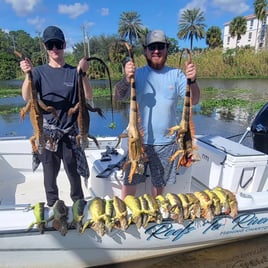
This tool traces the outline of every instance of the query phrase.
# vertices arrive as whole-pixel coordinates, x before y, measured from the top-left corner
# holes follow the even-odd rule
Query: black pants
[[[54,203],[59,199],[57,181],[57,177],[60,169],[61,161],[63,161],[64,168],[69,180],[71,188],[71,192],[70,194],[71,198],[74,202],[79,199],[83,199],[84,197],[82,188],[81,183],[81,178],[77,172],[77,168],[76,159],[71,147],[71,145],[68,137],[66,134],[60,141],[58,145],[58,150],[55,152],[50,151],[45,149],[40,156],[40,161],[42,162],[44,178],[44,184],[48,206],[53,206]]]

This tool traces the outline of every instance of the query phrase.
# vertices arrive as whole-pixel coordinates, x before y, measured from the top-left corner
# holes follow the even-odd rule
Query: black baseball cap
[[[45,43],[51,40],[58,40],[64,43],[65,42],[65,38],[63,33],[61,29],[55,26],[49,26],[44,30],[43,35],[43,42]]]

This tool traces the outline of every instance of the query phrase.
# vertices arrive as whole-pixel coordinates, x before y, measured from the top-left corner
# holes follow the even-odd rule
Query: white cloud
[[[183,11],[187,9],[192,10],[190,9],[198,8],[196,9],[200,8],[201,11],[205,12],[206,10],[206,6],[207,0],[193,0],[186,5],[186,6],[179,10],[179,17],[180,15]]]
[[[83,25],[88,29],[89,29],[96,24],[93,22],[87,22]]]
[[[9,0],[5,0],[6,3],[11,4],[12,8],[13,8],[17,15],[21,16],[25,16],[34,11],[34,8],[43,0]]]
[[[58,12],[60,13],[69,15],[69,17],[73,19],[77,17],[86,12],[89,8],[90,7],[86,4],[75,3],[72,5],[64,5],[62,4],[58,5]]]
[[[208,6],[212,7],[213,5],[213,15],[217,14],[217,16],[222,16],[222,13],[226,14],[227,13],[231,13],[236,16],[244,13],[249,10],[250,10],[250,6],[246,4],[246,0],[195,0],[191,0],[186,6],[179,10],[178,17],[180,18],[182,12],[187,9],[200,8],[200,10],[204,12],[204,13],[209,12]]]
[[[186,6],[179,10],[178,15],[178,20],[180,20],[181,15],[184,11],[188,9],[190,10],[195,8],[198,9],[198,8],[203,12],[207,11],[206,10],[206,6],[207,0],[193,0],[186,5]]]
[[[104,16],[108,16],[109,14],[109,8],[102,8],[101,11],[101,15]]]
[[[37,17],[31,19],[27,19],[27,21],[30,25],[34,25],[36,30],[39,32],[43,29],[45,21],[47,20],[44,19],[39,17],[39,16],[35,16]]]
[[[202,12],[206,12],[207,8],[208,5],[212,5],[215,9],[221,12],[227,12],[232,13],[237,15],[242,14],[249,10],[250,6],[246,4],[246,0],[211,0],[213,1],[207,0],[192,0],[183,8],[179,11],[179,15],[180,14],[186,9],[200,8]]]
[[[246,4],[246,0],[213,0],[212,3],[213,6],[222,11],[232,13],[235,15],[239,15],[244,13],[250,9],[250,6]]]

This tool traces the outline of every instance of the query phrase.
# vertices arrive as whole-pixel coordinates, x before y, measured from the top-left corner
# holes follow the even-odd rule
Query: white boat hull
[[[145,228],[138,228],[132,223],[126,231],[115,229],[101,237],[89,227],[82,235],[75,229],[70,229],[64,237],[57,231],[52,228],[50,222],[43,235],[35,226],[28,232],[27,227],[36,220],[32,210],[27,211],[28,204],[34,204],[40,201],[45,201],[41,168],[33,173],[31,169],[31,156],[29,140],[13,140],[11,141],[0,141],[0,198],[1,202],[0,209],[0,259],[1,267],[88,267],[116,263],[121,263],[185,252],[250,238],[268,233],[268,192],[264,185],[263,179],[258,183],[262,185],[262,190],[252,192],[247,189],[236,193],[239,213],[235,218],[225,215],[216,216],[212,222],[203,219],[187,220],[180,224],[170,220],[164,220],[161,224],[151,223]],[[106,145],[114,146],[116,139],[101,139],[102,149],[98,150],[92,147],[86,152],[90,166],[92,178],[89,182],[89,188],[84,189],[88,201],[96,195],[101,196],[119,194],[122,183],[120,171],[114,171],[107,180],[100,179],[95,176],[101,169],[98,159]],[[178,175],[177,184],[167,187],[166,191],[178,192],[189,192],[194,185],[190,183],[191,168]],[[58,180],[61,198],[69,205],[69,221],[72,221],[71,201],[69,195],[69,187],[65,173],[62,168]],[[150,192],[150,179],[139,187],[139,193]],[[46,206],[45,211],[45,218],[49,217],[52,212]],[[204,187],[209,187],[202,179],[198,182]],[[119,150],[119,156],[124,154],[124,146]],[[85,213],[89,210],[86,206]]]
[[[88,267],[107,264],[125,262],[140,259],[163,256],[168,254],[185,252],[217,245],[224,244],[239,240],[247,239],[254,236],[267,234],[268,230],[268,209],[257,211],[247,211],[241,212],[234,220],[228,216],[222,216],[216,217],[211,223],[205,220],[199,219],[193,222],[189,220],[181,224],[175,223],[172,221],[164,221],[160,224],[150,223],[148,227],[139,229],[133,224],[125,231],[119,230],[115,230],[100,237],[95,231],[88,229],[82,234],[78,233],[76,229],[69,230],[65,237],[58,232],[49,227],[42,235],[36,228],[29,232],[26,231],[29,224],[34,218],[31,213],[21,210],[5,213],[1,213],[1,230],[4,230],[3,221],[10,222],[8,216],[11,215],[21,224],[14,224],[13,228],[7,226],[5,231],[1,231],[0,236],[0,255],[1,267]],[[25,217],[25,213],[30,214],[29,217]],[[21,225],[22,222],[26,223]]]

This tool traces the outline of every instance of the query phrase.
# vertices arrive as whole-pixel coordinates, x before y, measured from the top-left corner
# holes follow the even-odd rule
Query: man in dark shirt
[[[34,68],[31,62],[28,58],[21,61],[20,66],[22,70],[25,74],[30,71],[32,72],[34,85],[38,93],[39,98],[47,105],[56,108],[57,116],[47,112],[43,113],[43,128],[45,136],[49,138],[43,151],[35,160],[42,162],[44,177],[44,183],[47,201],[48,206],[52,206],[59,198],[57,183],[57,178],[62,160],[67,175],[70,182],[71,188],[70,196],[73,201],[84,198],[80,175],[87,179],[89,176],[89,170],[86,158],[83,150],[77,145],[75,137],[78,133],[77,119],[78,113],[68,116],[68,110],[78,102],[78,72],[80,69],[85,75],[89,67],[86,58],[81,59],[77,67],[71,66],[65,63],[64,56],[64,50],[66,46],[65,38],[62,30],[55,26],[49,26],[44,30],[43,37],[43,42],[48,54],[48,63]],[[22,87],[22,96],[25,101],[28,101],[30,97],[30,83],[29,78],[26,74]],[[86,74],[83,78],[83,87],[87,101],[92,101],[92,89]]]

